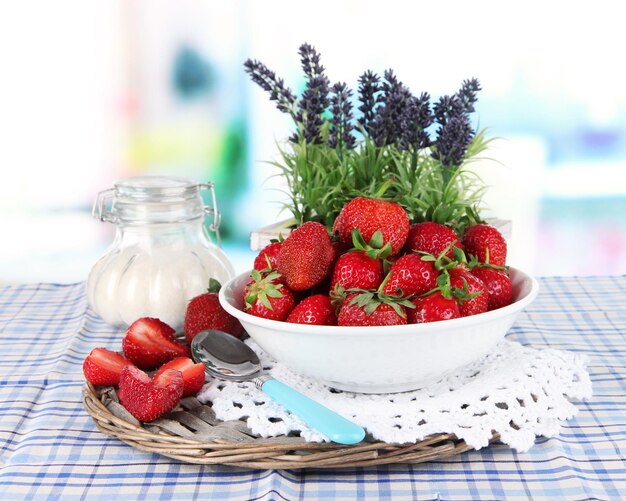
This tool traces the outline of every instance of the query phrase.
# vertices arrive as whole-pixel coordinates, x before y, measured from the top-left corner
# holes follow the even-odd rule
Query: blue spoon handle
[[[365,436],[365,430],[334,412],[283,383],[275,379],[267,378],[260,386],[263,391],[294,414],[299,417],[309,425],[319,431],[334,442],[342,444],[355,444],[361,442]]]

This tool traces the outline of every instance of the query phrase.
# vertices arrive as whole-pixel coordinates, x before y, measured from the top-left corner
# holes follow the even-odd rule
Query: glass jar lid
[[[219,225],[219,214],[217,207],[213,183],[198,183],[188,178],[169,176],[138,176],[125,179],[114,184],[114,188],[103,191],[99,193],[93,208],[93,214],[97,219],[114,223],[134,225],[183,222],[204,217],[207,214],[213,214],[214,218],[211,229],[216,232]],[[210,190],[213,207],[205,206],[201,194],[202,189]]]

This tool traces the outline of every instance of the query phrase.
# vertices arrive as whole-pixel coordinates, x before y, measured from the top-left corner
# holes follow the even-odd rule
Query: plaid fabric
[[[456,500],[549,498],[614,500],[626,496],[626,277],[564,278],[542,278],[540,295],[511,329],[509,337],[537,347],[549,346],[589,354],[595,398],[579,405],[579,415],[566,423],[561,436],[551,439],[539,438],[529,453],[517,454],[504,445],[416,466],[385,466],[368,469],[283,471],[249,471],[226,467],[205,467],[178,462],[132,448],[97,431],[81,404],[82,360],[94,346],[119,348],[122,334],[101,322],[87,307],[83,284],[62,285],[48,284],[0,287],[0,499],[179,499],[192,498],[215,499],[452,499]]]

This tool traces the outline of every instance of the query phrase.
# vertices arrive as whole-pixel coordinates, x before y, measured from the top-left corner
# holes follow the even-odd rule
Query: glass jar
[[[142,316],[158,318],[178,330],[182,327],[187,304],[191,299],[207,290],[210,277],[223,283],[234,275],[234,268],[222,250],[212,242],[204,225],[205,215],[212,215],[212,222],[209,227],[215,234],[218,245],[220,213],[217,208],[213,183],[199,184],[186,178],[159,176],[139,176],[120,181],[113,188],[99,193],[93,207],[93,215],[101,221],[113,223],[116,227],[116,236],[110,248],[94,265],[87,279],[88,300],[92,309],[109,324],[116,326],[127,326]],[[205,206],[201,196],[202,189],[210,191],[213,207]]]

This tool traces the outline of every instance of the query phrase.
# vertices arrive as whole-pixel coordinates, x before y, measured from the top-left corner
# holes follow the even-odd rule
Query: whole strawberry
[[[352,251],[341,255],[335,264],[332,275],[330,289],[333,290],[339,285],[346,289],[352,288],[369,289],[377,289],[384,279],[383,265],[381,260],[368,257],[366,253],[362,251]]]
[[[405,252],[424,252],[437,257],[447,248],[446,256],[452,259],[454,258],[452,246],[461,248],[461,243],[459,238],[455,232],[449,227],[433,222],[428,221],[411,225],[405,246]]]
[[[432,322],[451,319],[461,317],[459,307],[456,299],[452,298],[445,298],[439,290],[426,296],[416,298],[412,300],[416,308],[407,310],[408,318],[408,322],[412,324]]]
[[[471,273],[476,277],[483,281],[485,285],[488,299],[488,310],[490,311],[511,304],[512,300],[512,285],[509,276],[503,271],[488,267],[479,267],[472,268]]]
[[[167,362],[177,357],[184,356],[189,356],[189,348],[174,338],[175,330],[160,320],[155,318],[144,317],[137,320],[130,325],[122,341],[124,356],[138,367],[147,370],[154,369]]]
[[[397,301],[396,299],[390,298],[376,291],[365,291],[349,294],[342,306],[338,316],[338,325],[343,326],[379,326],[402,325],[407,324],[407,318],[406,307],[413,307],[413,304],[407,300]]]
[[[282,243],[283,242],[272,242],[263,248],[255,259],[254,262],[253,268],[260,271],[270,269],[276,269],[278,264],[278,256]]]
[[[369,242],[374,234],[378,231],[382,232],[383,245],[389,243],[392,255],[398,254],[404,245],[409,231],[409,220],[406,211],[399,205],[392,202],[362,197],[356,197],[344,205],[333,226],[333,233],[336,233],[341,241],[348,245],[352,243],[352,231],[358,229],[365,242]]]
[[[296,306],[289,315],[286,320],[288,322],[301,324],[324,325],[337,325],[337,316],[334,307],[332,306],[330,297],[322,294],[318,294],[307,297]]]
[[[438,274],[432,261],[424,261],[419,255],[411,253],[401,257],[391,266],[389,276],[383,288],[383,292],[389,295],[396,296],[421,295],[437,287],[437,278]]]
[[[165,371],[153,379],[135,366],[130,365],[123,369],[120,376],[118,395],[121,404],[138,420],[144,422],[153,421],[176,407],[182,397],[184,385],[182,373],[171,369]]]
[[[462,317],[464,317],[486,312],[488,305],[488,299],[485,284],[478,278],[464,268],[456,267],[449,270],[450,284],[455,290],[457,298],[462,295],[470,297],[460,300],[459,310]]]
[[[481,263],[487,263],[496,266],[505,266],[506,262],[507,248],[506,241],[502,235],[495,227],[485,224],[477,224],[468,228],[465,233],[462,241],[466,254],[473,256]]]
[[[292,291],[280,281],[284,278],[277,272],[272,272],[263,274],[257,270],[253,270],[251,274],[252,279],[246,286],[244,292],[244,311],[252,315],[268,319],[282,321],[286,319],[289,314],[294,309],[296,302]]]
[[[238,320],[224,310],[219,301],[218,295],[221,285],[217,280],[210,278],[208,292],[195,297],[188,304],[184,320],[183,328],[186,340],[190,344],[198,332],[205,330],[220,330],[231,334],[236,337],[240,337],[243,333],[243,328]]]
[[[104,348],[94,348],[85,359],[83,363],[83,372],[87,380],[95,385],[103,385],[112,386],[118,384],[121,372],[125,366],[132,365],[132,362],[128,360],[118,353]]]
[[[335,255],[327,230],[322,224],[315,222],[307,222],[294,230],[282,244],[279,251],[277,267],[278,271],[283,277],[288,287],[295,291],[307,290],[323,281],[330,272]]]

